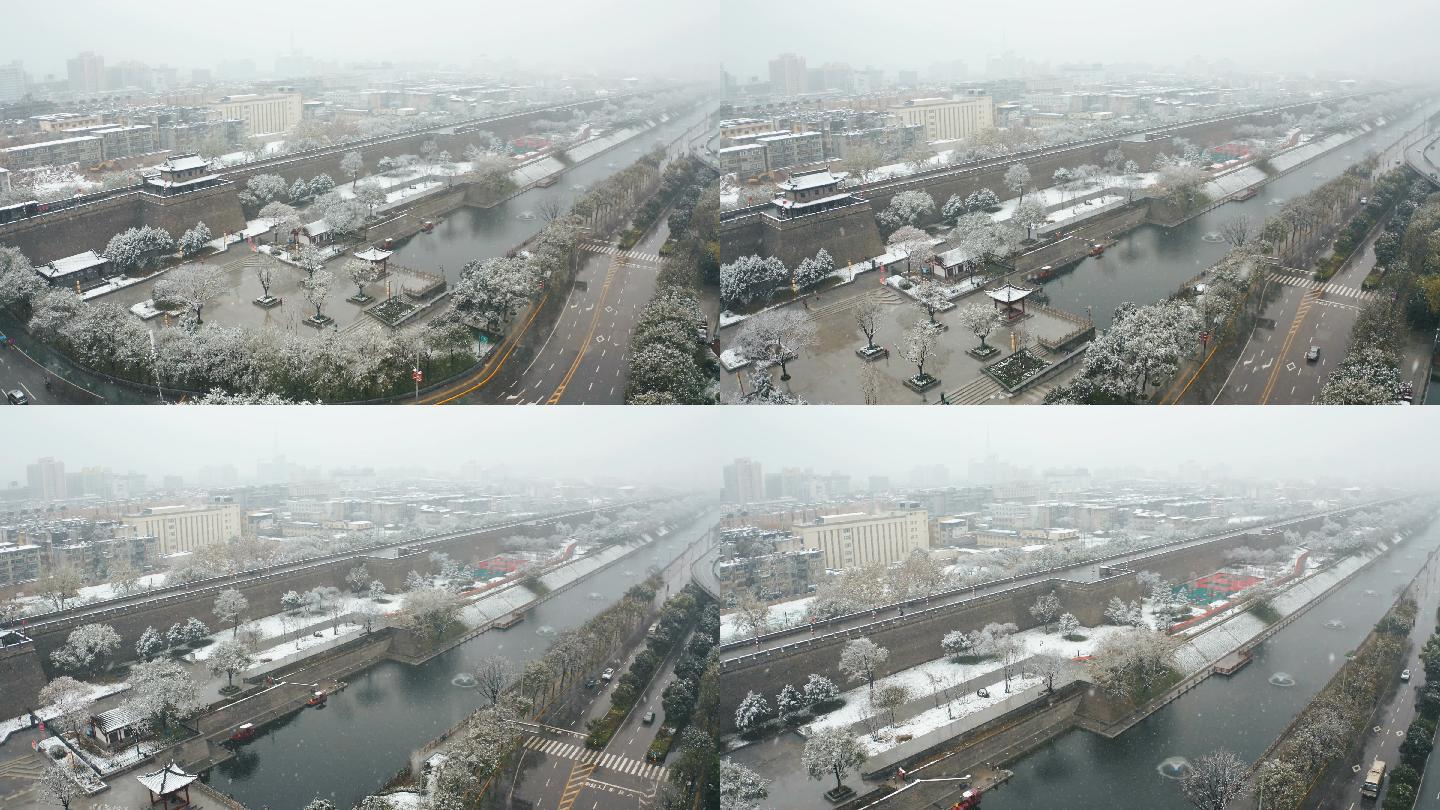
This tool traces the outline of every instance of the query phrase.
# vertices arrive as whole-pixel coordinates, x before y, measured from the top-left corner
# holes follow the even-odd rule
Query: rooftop
[[[59,278],[109,263],[107,259],[98,255],[93,251],[85,251],[85,252],[53,261],[48,265],[37,268],[37,272],[49,278]]]

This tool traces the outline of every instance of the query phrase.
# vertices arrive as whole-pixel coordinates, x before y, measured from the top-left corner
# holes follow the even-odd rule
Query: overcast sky
[[[802,54],[813,67],[830,60],[886,69],[926,69],[935,62],[964,59],[972,75],[984,71],[986,58],[1009,51],[1037,62],[1148,62],[1179,66],[1196,54],[1212,62],[1227,58],[1247,67],[1267,70],[1372,72],[1428,83],[1440,78],[1440,60],[1434,45],[1440,34],[1440,13],[1435,0],[1376,0],[1364,3],[1305,0],[1209,0],[1202,2],[1167,0],[1031,0],[1021,3],[992,0],[905,0],[887,3],[870,0],[827,0],[823,2],[776,2],[772,0],[730,0],[720,5],[726,27],[724,60],[729,71],[739,76],[767,75],[767,60],[784,51]]]
[[[25,480],[24,465],[44,456],[59,458],[71,472],[85,466],[188,475],[203,465],[233,464],[244,478],[254,475],[255,461],[277,449],[294,462],[321,467],[418,465],[448,471],[470,461],[533,474],[583,477],[602,473],[634,481],[719,489],[721,465],[739,456],[750,456],[773,470],[787,465],[855,475],[888,474],[902,484],[915,464],[947,463],[954,480],[989,449],[1019,465],[1199,469],[1225,464],[1244,477],[1348,476],[1357,481],[1434,482],[1433,469],[1440,452],[1440,411],[1427,408],[913,408],[815,407],[793,408],[464,407],[460,408],[365,408],[309,407],[267,408],[144,407],[4,409],[5,451],[0,467],[0,487]]]
[[[33,76],[65,76],[65,60],[82,51],[95,51],[112,63],[129,59],[184,68],[212,68],[221,60],[251,59],[267,74],[277,57],[295,49],[313,57],[341,61],[449,61],[465,67],[478,58],[512,59],[523,65],[561,70],[602,69],[672,75],[716,75],[713,29],[717,5],[686,0],[548,0],[542,3],[463,0],[431,0],[421,3],[370,0],[249,0],[239,3],[216,0],[148,0],[133,4],[112,0],[71,0],[62,7],[5,0],[3,14],[6,36],[0,48],[0,61],[22,60]]]

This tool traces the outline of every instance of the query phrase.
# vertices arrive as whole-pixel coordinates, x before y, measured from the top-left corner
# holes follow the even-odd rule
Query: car
[[[601,680],[607,683],[611,681],[614,675],[614,668],[606,668],[601,674]]]
[[[1320,347],[1316,346],[1310,346],[1305,355],[1306,362],[1317,362],[1320,356]]]
[[[599,681],[596,677],[591,677],[586,679],[584,683],[585,688],[589,689],[593,689],[599,685]]]
[[[1405,382],[1400,385],[1399,392],[1399,399],[1409,402],[1413,402],[1414,394],[1413,384],[1409,382]]]
[[[649,711],[642,717],[642,724],[647,725],[653,724],[656,718],[656,715],[654,711]]]
[[[988,689],[982,687],[976,690],[977,697],[984,698],[989,698],[989,694]]]
[[[19,389],[14,389],[6,392],[6,397],[9,403],[13,405],[26,405],[30,404],[28,395],[23,391]]]
[[[1408,682],[1410,679],[1410,669],[1406,669],[1401,672],[1400,677],[1401,682]]]

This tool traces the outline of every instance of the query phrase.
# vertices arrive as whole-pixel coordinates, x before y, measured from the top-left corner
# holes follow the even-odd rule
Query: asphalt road
[[[887,606],[874,611],[855,614],[825,623],[814,628],[800,627],[763,636],[756,640],[731,642],[722,647],[720,657],[722,662],[741,658],[807,640],[815,633],[824,636],[839,634],[848,635],[868,625],[892,620],[904,615],[894,606]],[[1095,581],[1098,577],[1098,566],[1094,563],[1087,563],[1056,572],[1041,572],[1018,579],[932,597],[904,612],[909,613],[960,603],[997,592],[1058,577],[1079,581]],[[1268,528],[1281,529],[1298,521],[1335,513],[1329,512],[1260,524],[1213,537],[1199,538],[1159,548],[1137,551],[1106,563],[1112,565],[1122,562],[1131,562],[1155,553],[1207,543]]]
[[[670,655],[604,750],[594,751],[584,748],[586,722],[606,714],[617,679],[591,690],[582,689],[571,696],[584,704],[571,707],[566,720],[556,720],[559,726],[525,736],[524,751],[516,766],[512,806],[568,810],[626,810],[650,806],[668,772],[667,766],[645,762],[645,754],[664,720],[659,695],[672,677],[677,654]],[[711,534],[690,546],[662,572],[665,587],[654,598],[657,611],[667,597],[681,590],[691,580],[693,563],[707,551],[715,535]],[[625,671],[633,657],[644,649],[643,639],[623,655],[610,662],[617,674]],[[656,711],[656,723],[647,726],[642,722],[647,711]],[[637,559],[644,562],[643,551]]]
[[[1354,810],[1361,807],[1380,806],[1389,785],[1388,779],[1383,785],[1381,794],[1374,802],[1361,796],[1360,789],[1371,764],[1376,758],[1385,761],[1388,770],[1399,766],[1399,749],[1409,724],[1416,714],[1416,698],[1419,690],[1424,687],[1425,677],[1418,654],[1436,625],[1436,610],[1440,603],[1440,565],[1432,555],[1409,592],[1418,603],[1417,621],[1411,631],[1405,666],[1411,671],[1411,679],[1408,683],[1397,681],[1387,698],[1375,708],[1367,725],[1361,754],[1351,763],[1352,767],[1340,771],[1341,778],[1326,780],[1325,784],[1312,791],[1310,796],[1323,797],[1319,803],[1307,803],[1307,807],[1333,807]],[[1440,799],[1436,799],[1429,807],[1440,807]],[[1416,807],[1426,807],[1423,799]]]

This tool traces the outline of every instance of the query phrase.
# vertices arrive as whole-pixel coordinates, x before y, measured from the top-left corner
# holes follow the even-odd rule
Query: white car
[[[613,668],[607,668],[602,672],[601,676],[601,680],[605,682],[609,682],[613,679],[614,673]]]
[[[1400,677],[1401,682],[1408,682],[1410,679],[1410,669],[1406,669],[1401,672]]]

